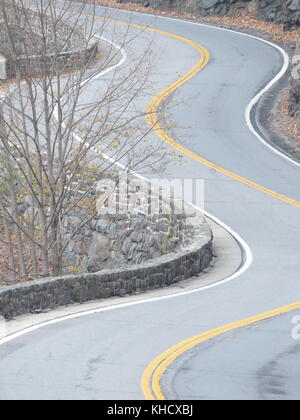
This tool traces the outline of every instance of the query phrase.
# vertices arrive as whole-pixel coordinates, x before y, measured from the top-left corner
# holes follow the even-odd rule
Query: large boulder
[[[291,86],[289,98],[289,114],[293,117],[300,118],[300,42],[299,42],[294,56],[292,60],[291,82]]]
[[[88,253],[87,272],[96,272],[102,270],[104,267],[105,263],[110,256],[111,252],[110,242],[108,238],[99,233],[95,233],[93,237],[91,245]]]
[[[284,5],[285,0],[257,0],[256,4],[257,16],[260,19],[276,23],[283,23],[285,18],[285,14]]]
[[[286,0],[285,16],[284,21],[285,29],[288,30],[296,29],[300,27],[300,0]]]

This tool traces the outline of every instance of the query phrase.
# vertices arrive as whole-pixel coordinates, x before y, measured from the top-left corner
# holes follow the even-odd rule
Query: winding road
[[[134,50],[139,51],[154,37],[152,48],[156,53],[153,83],[157,94],[199,65],[205,51],[209,52],[209,59],[183,83],[178,86],[177,94],[178,104],[173,110],[173,117],[180,127],[191,127],[187,130],[177,130],[175,147],[183,154],[182,165],[168,167],[168,178],[205,179],[205,210],[216,217],[240,235],[244,242],[244,269],[212,287],[157,299],[149,299],[139,304],[110,307],[106,310],[48,325],[0,344],[0,399],[134,399],[153,398],[158,395],[151,387],[151,361],[175,345],[225,325],[233,324],[225,333],[192,347],[166,365],[164,370],[158,374],[160,391],[165,398],[254,399],[300,398],[299,342],[292,338],[293,319],[300,305],[289,307],[272,315],[286,314],[268,320],[267,314],[254,323],[252,317],[297,302],[300,294],[300,201],[299,166],[270,148],[257,138],[245,118],[245,111],[254,97],[281,72],[285,59],[278,49],[253,37],[208,26],[167,18],[108,9],[108,17],[152,29],[134,40]],[[105,37],[109,39],[110,25],[124,31],[126,26],[111,21],[106,27]],[[101,91],[103,80],[93,80],[92,92]],[[145,109],[153,99],[149,96],[139,105]],[[95,12],[100,18],[104,13],[104,8],[98,7]],[[153,141],[169,141],[153,134]],[[137,26],[131,26],[130,31],[141,31]],[[203,46],[201,52],[194,45]],[[240,325],[237,321],[249,319]]]

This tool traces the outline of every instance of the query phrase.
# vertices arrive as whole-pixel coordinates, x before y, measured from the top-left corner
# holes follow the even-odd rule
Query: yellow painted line
[[[165,142],[187,156],[227,176],[248,186],[271,196],[284,202],[300,208],[300,202],[276,192],[225,169],[211,162],[181,145],[172,138],[168,134],[160,125],[158,119],[158,113],[160,104],[171,94],[205,68],[209,62],[210,56],[208,50],[199,44],[186,38],[170,33],[159,30],[121,21],[109,19],[109,20],[117,23],[126,24],[136,28],[154,32],[183,42],[191,46],[196,49],[200,56],[198,63],[187,73],[177,81],[172,84],[155,96],[148,106],[146,111],[147,115],[147,121],[154,132]],[[185,352],[199,344],[227,332],[241,328],[300,308],[300,301],[295,303],[239,321],[214,329],[188,339],[172,347],[160,355],[150,363],[144,372],[141,383],[142,388],[146,399],[153,400],[165,400],[160,384],[162,376],[170,364]]]
[[[191,151],[177,142],[172,138],[168,134],[161,126],[158,121],[158,112],[159,106],[168,95],[176,90],[188,80],[192,77],[190,73],[186,81],[184,77],[160,93],[152,100],[147,109],[147,118],[150,125],[157,135],[165,142],[183,154],[200,163],[215,170],[224,175],[255,189],[271,196],[284,202],[300,208],[300,202],[296,200],[276,192],[270,189],[238,175],[210,161]],[[203,49],[204,59],[199,61],[198,70],[194,74],[194,75],[207,65],[209,59],[205,49]],[[198,52],[202,48],[198,45]]]
[[[152,99],[146,110],[146,117],[149,124],[153,131],[166,143],[177,150],[181,153],[202,164],[217,171],[222,174],[261,192],[300,209],[300,202],[270,189],[232,172],[218,165],[191,151],[174,140],[162,127],[159,122],[158,116],[159,106],[170,94],[175,92],[178,88],[182,86],[206,67],[210,59],[210,55],[209,51],[198,43],[187,38],[171,33],[157,29],[106,17],[96,16],[86,13],[80,13],[81,16],[92,17],[96,20],[104,20],[110,22],[129,26],[135,28],[159,34],[182,42],[190,46],[196,50],[200,57],[198,63],[182,77],[159,93]],[[79,14],[79,12],[71,12],[75,14]]]
[[[159,93],[152,99],[146,110],[146,117],[149,124],[153,131],[166,143],[181,153],[202,164],[217,171],[222,174],[261,192],[300,209],[300,202],[270,189],[232,172],[218,165],[191,151],[174,140],[162,127],[159,122],[158,114],[161,103],[172,93],[191,79],[208,65],[210,58],[210,54],[208,50],[196,42],[175,34],[152,28],[114,19],[96,16],[95,19],[104,19],[110,22],[127,25],[131,27],[156,33],[182,42],[194,48],[198,53],[200,57],[198,63],[182,77]],[[86,16],[91,16],[88,14],[83,14]]]
[[[142,389],[147,400],[166,400],[161,388],[161,379],[167,368],[180,356],[187,351],[200,344],[225,333],[269,319],[295,310],[300,309],[300,301],[288,305],[239,321],[216,328],[183,341],[167,350],[152,361],[147,367],[144,372],[141,383]]]
[[[207,49],[195,42],[186,38],[171,33],[148,27],[105,17],[93,16],[89,14],[80,14],[86,16],[91,16],[95,18],[112,22],[152,32],[181,41],[194,48],[198,52],[200,57],[198,63],[188,72],[182,77],[155,96],[148,106],[146,111],[147,115],[147,121],[154,132],[165,142],[176,149],[183,154],[206,166],[211,168],[226,176],[286,203],[294,206],[300,208],[300,202],[269,189],[246,178],[240,176],[206,159],[184,147],[173,139],[160,125],[158,119],[158,113],[160,104],[171,94],[205,68],[209,62],[210,58],[210,54]],[[255,316],[220,327],[188,339],[172,347],[162,354],[149,364],[144,373],[142,379],[142,387],[144,394],[147,399],[155,399],[164,400],[165,398],[161,390],[160,383],[162,375],[170,364],[183,353],[199,344],[224,333],[256,323],[300,308],[300,301],[284,307]]]
[[[215,169],[215,170],[248,186],[294,206],[300,208],[300,202],[285,196],[225,169],[211,162],[181,145],[168,135],[168,134],[160,125],[158,119],[158,113],[160,104],[171,94],[197,74],[209,63],[210,55],[206,48],[195,42],[177,35],[159,30],[129,23],[130,26],[137,28],[154,32],[179,40],[191,46],[197,50],[200,56],[199,62],[187,73],[177,81],[169,86],[153,98],[146,110],[148,123],[152,129],[162,140],[182,153],[208,167]],[[141,383],[142,389],[147,400],[165,400],[160,384],[162,376],[171,363],[185,352],[199,344],[227,332],[241,328],[300,308],[300,301],[295,303],[239,321],[214,329],[188,339],[172,347],[160,355],[150,363],[144,372]],[[128,23],[109,19],[114,22],[124,24]]]

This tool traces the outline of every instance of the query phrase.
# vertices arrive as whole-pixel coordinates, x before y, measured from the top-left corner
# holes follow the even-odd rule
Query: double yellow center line
[[[164,400],[166,399],[161,388],[161,379],[167,368],[179,357],[184,353],[196,346],[209,340],[228,332],[266,320],[295,310],[300,309],[300,300],[298,302],[248,318],[213,329],[183,341],[170,348],[152,361],[148,366],[144,372],[141,383],[142,389],[147,400]]]
[[[145,31],[151,32],[177,40],[190,46],[196,50],[199,55],[199,60],[195,66],[183,76],[155,96],[146,109],[146,117],[149,124],[153,131],[166,143],[188,157],[208,167],[213,169],[222,174],[261,192],[293,206],[300,208],[300,202],[294,199],[281,194],[241,176],[218,165],[191,151],[174,140],[162,127],[159,122],[158,113],[160,104],[171,94],[195,76],[206,67],[210,60],[210,55],[209,51],[198,43],[189,39],[172,33],[149,27],[106,17],[98,16],[92,16],[91,14],[80,12],[71,12],[82,16],[91,17],[96,20],[100,20],[128,26]]]
[[[146,117],[149,124],[152,129],[164,142],[173,147],[181,153],[208,167],[213,169],[222,174],[263,193],[273,197],[283,202],[299,208],[300,202],[287,196],[283,195],[223,168],[186,148],[174,140],[160,125],[158,115],[160,104],[170,95],[205,68],[209,62],[210,58],[210,54],[206,48],[193,41],[175,34],[144,26],[109,18],[84,14],[86,16],[90,16],[94,18],[129,26],[135,28],[156,33],[182,42],[194,48],[199,53],[199,60],[197,64],[182,77],[155,96],[147,107],[147,113]],[[160,384],[162,375],[173,361],[185,352],[197,345],[227,332],[241,328],[300,308],[300,301],[292,304],[258,315],[217,328],[195,336],[184,341],[172,347],[153,360],[146,369],[143,375],[141,384],[144,394],[147,399],[156,399],[165,400]]]
[[[173,83],[155,96],[147,107],[146,114],[147,121],[154,132],[165,142],[183,154],[200,163],[217,171],[222,174],[261,192],[293,206],[300,208],[300,202],[287,196],[283,195],[223,168],[215,163],[211,162],[186,148],[174,140],[162,127],[159,122],[158,114],[160,104],[171,94],[191,79],[208,65],[210,58],[210,54],[207,49],[195,42],[186,38],[167,32],[156,29],[112,19],[106,19],[109,21],[153,32],[185,43],[194,48],[199,54],[199,61],[193,68],[177,81]],[[152,361],[148,366],[144,372],[141,383],[142,389],[146,398],[150,400],[166,400],[161,388],[161,380],[162,376],[170,364],[176,360],[180,355],[199,344],[230,331],[238,329],[300,308],[300,301],[295,303],[258,315],[217,328],[195,336],[183,341],[167,350]]]

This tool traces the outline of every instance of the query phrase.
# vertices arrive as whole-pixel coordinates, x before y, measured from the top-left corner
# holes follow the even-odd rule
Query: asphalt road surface
[[[169,165],[168,177],[205,179],[205,209],[238,232],[251,248],[253,255],[253,265],[235,280],[211,289],[178,297],[105,312],[49,326],[0,346],[0,399],[144,399],[140,383],[145,367],[158,355],[179,342],[202,332],[297,301],[300,293],[300,261],[299,257],[300,239],[299,208],[219,172],[185,156],[180,167]],[[281,69],[284,59],[276,49],[258,40],[235,33],[175,20],[110,10],[109,15],[118,19],[144,25],[184,37],[203,45],[211,54],[210,62],[205,68],[179,89],[172,115],[179,127],[191,127],[176,132],[176,140],[193,152],[236,174],[292,199],[300,201],[299,167],[272,152],[251,133],[245,121],[245,110],[249,102]],[[300,377],[297,341],[291,338],[292,319],[297,313],[293,312],[261,325],[246,328],[198,347],[184,357],[163,380],[165,395],[180,398],[300,398]],[[176,39],[157,34],[153,41],[152,49],[155,53],[155,67],[153,75],[154,94],[163,89],[194,66],[200,58],[194,48]],[[130,47],[138,52],[154,36],[150,33],[136,38]],[[92,91],[100,93],[104,83],[102,79],[93,81]],[[152,98],[149,94],[139,106],[146,107]],[[95,12],[100,15],[105,12],[98,7]],[[105,36],[109,39],[109,24]],[[119,31],[125,30],[122,24]]]
[[[291,321],[291,315],[285,315],[270,321],[266,321],[255,326],[223,335],[218,339],[209,341],[206,345],[200,345],[176,360],[163,379],[163,388],[168,399],[176,399],[180,398],[190,400],[197,399],[222,399],[231,400],[237,398],[245,400],[250,399],[268,400],[277,399],[299,399],[299,386],[300,366],[299,361],[300,343],[293,338],[292,334],[287,335],[286,327]]]

